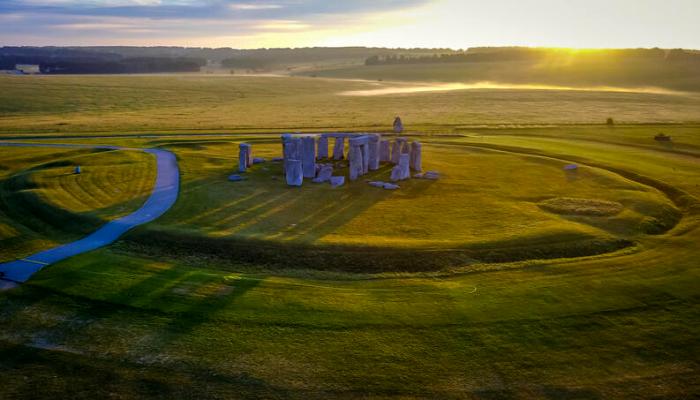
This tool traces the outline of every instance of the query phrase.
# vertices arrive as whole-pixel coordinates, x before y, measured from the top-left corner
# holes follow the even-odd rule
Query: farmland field
[[[47,267],[22,286],[0,293],[0,393],[9,398],[62,397],[85,398],[153,396],[167,398],[690,398],[699,393],[700,284],[700,97],[696,94],[530,89],[484,89],[350,96],[345,92],[415,86],[409,82],[379,82],[303,77],[160,76],[0,77],[0,134],[2,141],[117,145],[171,150],[178,158],[182,188],[176,205],[160,219],[131,231],[115,244]],[[83,236],[105,222],[138,208],[155,180],[154,159],[140,152],[0,147],[0,261],[6,261]],[[237,164],[238,143],[251,142],[255,157],[278,157],[280,132],[366,131],[388,132],[394,115],[403,117],[410,137],[424,142],[424,168],[441,172],[439,181],[411,180],[393,193],[357,181],[340,188],[306,183],[296,190],[285,187],[279,164],[268,162],[254,166],[244,182],[227,181]],[[390,170],[385,166],[370,177],[385,180]],[[673,138],[668,144],[653,140],[661,131]],[[570,163],[579,166],[575,173],[563,170]],[[85,173],[70,174],[77,164]]]

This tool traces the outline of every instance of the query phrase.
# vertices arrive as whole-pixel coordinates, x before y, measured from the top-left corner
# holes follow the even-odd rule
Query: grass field
[[[357,81],[295,77],[254,77],[183,75],[165,76],[64,76],[22,77],[0,76],[0,136],[12,136],[30,133],[38,135],[68,134],[151,133],[175,133],[311,131],[333,129],[386,131],[390,129],[394,116],[400,115],[410,131],[439,133],[458,132],[463,128],[570,124],[602,124],[610,116],[620,123],[700,123],[700,94],[676,95],[645,93],[526,90],[465,90],[382,96],[338,96],[342,92],[411,85],[406,83]]]
[[[691,398],[699,394],[699,305],[700,130],[693,98],[627,93],[524,91],[451,92],[369,97],[332,96],[336,89],[363,87],[367,83],[297,78],[243,79],[249,94],[238,109],[211,108],[236,81],[173,77],[84,77],[112,94],[100,105],[80,103],[58,112],[54,107],[70,90],[2,114],[0,129],[7,136],[49,135],[52,129],[74,135],[172,132],[168,137],[54,138],[51,142],[160,146],[177,154],[183,187],[177,205],[161,219],[133,231],[115,245],[47,267],[24,286],[0,294],[0,388],[8,398],[64,397],[261,398]],[[261,133],[203,137],[177,136],[186,133],[286,130],[308,117],[333,130],[360,129],[373,118],[390,121],[396,103],[406,106],[401,115],[416,115],[429,134],[424,136],[425,167],[443,172],[437,182],[410,181],[399,192],[381,192],[361,182],[338,189],[307,184],[299,190],[285,188],[274,163],[256,166],[245,183],[225,181],[237,163],[237,142],[251,141],[256,156],[273,157],[279,150],[279,138]],[[26,175],[41,188],[36,199],[42,208],[103,219],[135,208],[154,177],[150,157],[136,152],[90,153],[0,148],[3,182]],[[180,89],[201,79],[200,106],[179,105],[157,90],[146,91],[132,111],[125,110],[146,84]],[[88,173],[63,179],[89,178],[90,169],[107,168],[122,178],[97,174],[91,182],[61,182],[61,171],[78,161]],[[78,188],[100,194],[106,180],[123,191],[123,197],[97,196],[89,202],[74,202]],[[14,94],[41,83],[53,88],[82,77],[11,81]],[[62,234],[53,228],[26,233],[49,244],[82,232],[77,228]],[[2,233],[22,230],[27,214],[9,215],[3,210]],[[576,253],[588,239],[600,244],[624,241],[626,246]],[[631,125],[602,126],[608,113],[618,119],[625,108]],[[392,268],[355,264],[369,254]],[[661,130],[674,138],[671,144],[657,144],[652,137]],[[580,163],[578,176],[565,175],[562,165]],[[501,256],[489,258],[477,250],[487,244]],[[508,103],[491,110],[482,104],[487,98]],[[54,159],[71,160],[66,166],[44,167]],[[185,128],[202,115],[203,130]],[[326,101],[330,115],[326,120],[316,107]],[[114,92],[117,80],[134,96]],[[18,195],[3,184],[2,200]],[[52,218],[29,212],[44,225]],[[10,107],[3,90],[0,107]],[[51,128],[60,119],[71,124]],[[192,116],[175,115],[186,108]],[[456,248],[465,257],[452,257]]]
[[[38,250],[81,237],[93,231],[108,220],[125,215],[139,207],[150,192],[155,179],[155,163],[151,156],[136,151],[118,151],[24,148],[0,147],[0,261],[7,261],[26,256]],[[81,166],[82,174],[73,174],[75,166]]]

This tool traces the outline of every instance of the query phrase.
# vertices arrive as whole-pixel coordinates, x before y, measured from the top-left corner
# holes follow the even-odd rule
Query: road
[[[0,264],[1,279],[9,282],[20,283],[24,282],[41,269],[47,266],[79,254],[85,253],[108,245],[112,243],[129,230],[137,226],[153,221],[170,209],[177,199],[179,191],[179,170],[176,158],[171,152],[158,149],[140,149],[109,146],[10,143],[0,143],[0,146],[35,147],[55,147],[92,148],[135,151],[142,151],[155,155],[157,163],[157,172],[156,181],[151,194],[143,206],[131,214],[109,222],[83,239],[40,252],[16,261]]]

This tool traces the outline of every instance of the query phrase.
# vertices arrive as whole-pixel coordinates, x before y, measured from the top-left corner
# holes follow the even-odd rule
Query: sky
[[[329,46],[428,47],[461,49],[476,46],[503,46],[507,45],[584,48],[626,48],[649,47],[700,49],[700,0],[262,0],[0,0],[0,45],[104,45],[222,47],[245,48]]]

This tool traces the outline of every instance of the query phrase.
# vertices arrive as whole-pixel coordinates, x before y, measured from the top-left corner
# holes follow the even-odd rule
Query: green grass
[[[0,147],[0,155],[3,167],[0,171],[0,261],[12,260],[84,236],[109,220],[125,215],[138,208],[150,193],[155,180],[155,161],[152,156],[140,152],[128,151],[74,150]],[[73,174],[76,165],[81,165],[82,174]]]
[[[277,135],[185,138],[54,139],[58,141],[166,147],[177,154],[182,170],[182,194],[176,206],[164,217],[133,232],[118,244],[47,267],[24,286],[0,294],[0,386],[10,398],[62,397],[265,398],[691,398],[698,394],[700,316],[699,225],[698,129],[697,125],[500,127],[468,128],[475,121],[465,115],[473,110],[455,105],[453,114],[435,112],[452,94],[445,93],[348,100],[346,113],[369,119],[400,100],[419,112],[427,98],[424,120],[461,135],[423,137],[427,168],[441,170],[443,180],[411,182],[397,194],[378,191],[361,182],[336,191],[307,184],[290,198],[273,165],[256,166],[247,182],[231,183],[225,177],[235,169],[238,141],[252,141],[255,154],[269,157],[280,150]],[[616,252],[575,258],[547,259],[533,250],[526,261],[508,263],[470,258],[450,268],[413,272],[407,266],[422,262],[410,250],[498,243],[501,249],[512,239],[522,241],[521,253],[532,250],[535,236],[552,248],[563,235],[630,240],[635,245]],[[374,246],[401,250],[409,257],[395,259],[392,270],[354,269],[343,256],[332,271],[306,260],[316,249],[351,242],[357,245],[364,234],[372,234]],[[620,203],[624,210],[611,216],[556,214],[539,208],[543,201],[565,198],[586,199],[585,206]],[[32,135],[38,119],[56,117],[44,108],[38,115],[2,117],[0,125],[5,132]],[[23,159],[0,171],[8,176],[51,161],[32,149],[10,154]],[[274,121],[279,107],[299,111],[278,97],[247,118]],[[264,257],[299,245],[309,251],[296,258],[283,254],[279,264],[261,262],[261,247],[275,245]],[[514,111],[493,110],[493,115],[535,111],[566,122],[563,108],[545,109],[540,102]],[[303,217],[330,212],[339,203],[348,205],[332,227]],[[586,94],[571,93],[570,123],[585,113]],[[675,114],[674,100],[659,98],[662,107],[648,119],[658,123]],[[130,121],[124,113],[123,127],[138,126],[157,111],[142,109]],[[322,121],[339,129],[359,126],[342,116]],[[572,161],[581,165],[579,176],[569,180],[560,167]],[[674,137],[672,146],[657,144],[651,138],[660,130]],[[531,92],[495,93],[513,104]],[[393,229],[421,226],[397,235],[374,221],[393,222]],[[645,104],[630,102],[626,106],[642,115]],[[106,133],[121,133],[116,123],[103,125]],[[89,118],[82,127],[87,133],[99,126]],[[265,84],[259,80],[259,92],[282,90]],[[209,111],[224,120],[236,113]],[[290,230],[290,214],[303,221]],[[95,110],[87,104],[76,109],[89,114]],[[173,239],[168,249],[153,245]],[[174,115],[172,125],[188,123]]]
[[[394,116],[400,115],[411,132],[457,132],[461,127],[569,124],[602,124],[610,116],[620,123],[677,123],[700,122],[700,99],[697,95],[530,90],[476,90],[364,97],[338,95],[343,92],[396,86],[403,84],[336,80],[316,78],[225,77],[183,76],[52,76],[18,77],[0,76],[0,134],[4,136],[66,134],[101,134],[151,132],[169,133],[186,132],[257,132],[337,129],[390,131]]]

